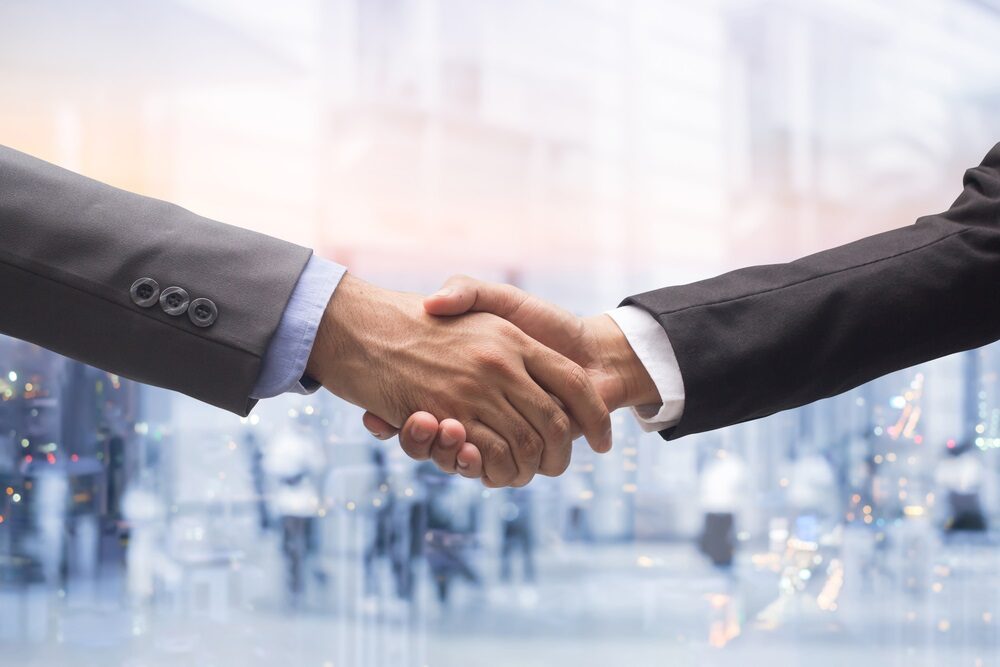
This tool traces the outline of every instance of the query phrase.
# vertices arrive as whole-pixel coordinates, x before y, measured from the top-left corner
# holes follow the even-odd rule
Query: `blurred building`
[[[354,409],[326,395],[265,400],[244,420],[161,390],[149,389],[10,339],[0,339],[0,648],[18,664],[61,664],[84,655],[109,666],[164,657],[226,664],[283,657],[318,665],[460,664],[471,654],[495,664],[531,663],[521,644],[541,652],[540,662],[724,664],[886,664],[1000,664],[995,597],[1000,419],[997,345],[904,370],[815,405],[672,443],[642,432],[625,411],[615,415],[616,448],[602,457],[580,445],[566,477],[536,480],[521,504],[471,483],[423,473],[396,448],[375,449]],[[993,1],[928,2],[654,1],[344,0],[273,4],[230,0],[82,3],[50,0],[0,5],[0,142],[132,190],[171,200],[215,218],[301,242],[380,284],[424,292],[455,271],[511,281],[583,314],[612,308],[624,295],[756,263],[779,262],[900,225],[946,208],[958,193],[962,176],[998,139],[1000,10]],[[722,516],[732,563],[717,569],[695,548],[711,514]],[[288,432],[308,444],[295,469],[271,475]],[[529,575],[502,580],[504,546],[524,558]],[[292,513],[275,498],[309,488],[307,509]],[[978,506],[983,530],[956,530],[956,515]],[[718,483],[719,461],[739,462],[739,484]]]

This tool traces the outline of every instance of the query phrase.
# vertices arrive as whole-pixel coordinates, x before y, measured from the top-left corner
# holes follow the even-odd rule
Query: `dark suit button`
[[[134,282],[130,290],[130,294],[133,301],[136,305],[145,308],[151,307],[157,302],[160,292],[159,286],[157,282],[151,278],[145,277]]]
[[[189,317],[194,324],[199,327],[207,327],[213,325],[218,316],[218,310],[213,301],[205,298],[198,298],[191,302],[188,311]]]
[[[159,300],[161,307],[166,314],[173,316],[178,316],[183,314],[187,311],[190,301],[187,291],[182,288],[174,286],[164,289],[161,294]]]

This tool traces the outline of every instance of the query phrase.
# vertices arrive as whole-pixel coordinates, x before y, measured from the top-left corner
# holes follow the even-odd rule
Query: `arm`
[[[202,218],[176,206],[119,190],[0,146],[0,294],[6,307],[0,311],[0,331],[140,382],[171,388],[241,415],[249,413],[257,396],[287,388],[287,377],[273,379],[261,359],[279,351],[298,309],[287,309],[312,253],[306,248]],[[427,316],[416,296],[382,289],[345,275],[331,298],[333,283],[311,296],[302,325],[303,343],[289,353],[294,362],[278,366],[298,372],[304,358],[307,374],[337,395],[399,422],[419,409],[463,418],[481,447],[487,481],[495,485],[525,484],[537,472],[563,470],[568,460],[570,414],[582,425],[594,447],[603,450],[610,447],[610,419],[583,370],[495,316],[483,313],[446,322]]]
[[[489,313],[473,313],[461,318],[435,318],[425,313],[420,296],[380,289],[349,274],[342,281],[324,313],[306,372],[334,394],[385,417],[389,424],[398,425],[415,412],[427,409],[432,415],[451,416],[461,421],[479,448],[488,485],[525,485],[536,472],[560,474],[569,463],[571,416],[577,420],[594,449],[605,451],[611,447],[611,426],[608,412],[583,368],[541,344],[510,323]]]
[[[684,382],[685,407],[678,425],[662,433],[668,439],[754,419],[840,393],[884,374],[948,354],[981,346],[1000,338],[1000,309],[996,308],[1000,282],[1000,144],[989,153],[981,165],[966,172],[963,192],[948,212],[919,219],[916,224],[783,264],[746,268],[707,280],[633,296],[624,301],[646,310],[659,321],[672,343]]]
[[[41,345],[59,353],[139,381],[175,390],[241,415],[247,415],[255,402],[250,396],[261,370],[261,359],[279,323],[286,303],[311,254],[309,249],[204,218],[173,205],[113,188],[7,148],[0,147],[0,298],[6,306],[0,312],[0,332]],[[169,315],[158,299],[169,286],[185,289],[189,307]],[[156,281],[140,284],[133,295],[132,286],[143,277]],[[206,317],[196,321],[194,303]]]
[[[605,327],[599,318],[580,319],[514,288],[457,277],[424,303],[429,312],[444,316],[480,309],[508,318],[526,332],[581,363],[594,376],[610,409],[627,405],[649,407],[648,419],[667,440],[754,419],[840,393],[881,375],[951,353],[984,345],[1000,338],[1000,310],[995,308],[1000,282],[1000,144],[989,153],[980,166],[966,172],[964,191],[947,213],[922,218],[915,224],[785,264],[747,268],[689,285],[665,288],[625,299],[624,308],[612,313],[621,330]],[[633,308],[642,308],[667,334],[658,344],[648,330],[648,322],[636,317]],[[466,447],[454,454],[471,477],[478,470],[475,452]],[[395,434],[371,414],[365,421],[385,438]],[[408,422],[400,438],[405,444],[414,440]],[[591,348],[615,351],[609,356],[593,355]],[[425,430],[436,423],[422,415]]]

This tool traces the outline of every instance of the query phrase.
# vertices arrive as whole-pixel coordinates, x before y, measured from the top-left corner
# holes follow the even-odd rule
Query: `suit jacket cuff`
[[[664,430],[678,424],[683,413],[685,399],[683,381],[675,354],[669,338],[661,325],[647,312],[637,306],[624,306],[607,313],[616,323],[622,331],[636,355],[652,379],[661,398],[660,404],[633,407],[633,412],[642,429],[648,432]]]
[[[270,398],[285,393],[309,394],[317,390],[320,385],[304,374],[322,316],[331,297],[346,271],[345,267],[313,255],[303,271],[284,310],[278,329],[270,342],[262,362],[262,369],[251,396],[256,399]]]

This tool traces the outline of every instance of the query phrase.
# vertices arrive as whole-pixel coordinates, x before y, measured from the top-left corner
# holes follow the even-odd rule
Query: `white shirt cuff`
[[[675,425],[680,421],[683,411],[685,394],[681,375],[674,351],[665,330],[653,316],[637,306],[625,306],[607,312],[622,331],[636,355],[652,379],[662,400],[660,404],[633,407],[633,412],[644,432],[660,431]]]

